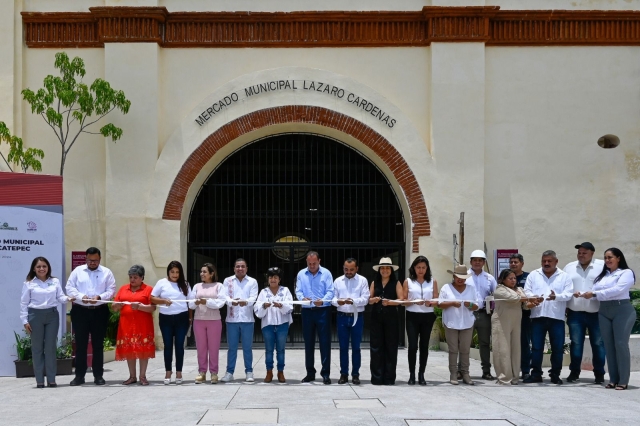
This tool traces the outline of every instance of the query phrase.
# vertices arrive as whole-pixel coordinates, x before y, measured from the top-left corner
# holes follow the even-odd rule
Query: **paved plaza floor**
[[[256,383],[244,383],[243,361],[240,353],[236,373],[236,381],[228,384],[194,384],[193,380],[197,372],[196,351],[186,351],[184,370],[185,382],[181,385],[163,385],[164,371],[161,351],[151,361],[147,376],[152,386],[120,385],[129,376],[125,362],[112,362],[105,365],[106,386],[96,386],[90,381],[82,387],[68,387],[71,376],[58,376],[59,388],[36,389],[34,379],[0,378],[0,425],[97,425],[148,424],[211,425],[216,424],[357,425],[403,425],[407,426],[466,425],[494,426],[503,425],[563,425],[640,424],[640,373],[632,373],[631,385],[627,391],[606,390],[603,386],[594,385],[592,372],[583,372],[581,383],[554,386],[545,378],[544,384],[508,386],[477,380],[475,387],[462,384],[455,386],[448,383],[447,353],[431,350],[426,375],[428,386],[408,386],[407,351],[399,350],[398,377],[396,386],[372,386],[369,380],[369,350],[363,350],[362,385],[338,385],[339,371],[338,349],[332,351],[332,385],[325,385],[319,380],[313,384],[301,384],[300,380],[304,375],[304,350],[287,349],[285,373],[287,384],[262,383],[265,371],[263,350],[255,349],[253,361]],[[478,379],[481,372],[479,361],[471,361],[471,376]],[[220,352],[221,374],[226,363],[226,349]],[[316,365],[319,370],[319,354],[316,349]],[[569,374],[565,367],[561,377]]]

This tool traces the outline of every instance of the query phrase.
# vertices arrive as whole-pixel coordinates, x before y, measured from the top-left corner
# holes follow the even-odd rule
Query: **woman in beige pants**
[[[494,293],[495,301],[495,310],[491,318],[492,328],[493,362],[497,377],[497,383],[504,385],[518,384],[521,356],[520,336],[521,332],[522,305],[527,299],[522,289],[516,286],[516,275],[511,269],[505,269],[499,274],[498,285]]]

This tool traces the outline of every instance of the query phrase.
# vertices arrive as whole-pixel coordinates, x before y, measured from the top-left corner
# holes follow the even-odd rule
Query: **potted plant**
[[[28,334],[21,336],[14,332],[16,342],[17,358],[14,362],[16,367],[16,378],[29,377],[34,377],[31,347],[31,336]],[[62,336],[56,351],[57,365],[57,375],[68,375],[72,374],[72,364],[73,360],[72,351],[73,337],[71,333],[67,333]]]
[[[115,360],[115,346],[114,341],[112,341],[109,337],[105,337],[103,345],[104,361],[102,362],[106,363],[111,362]]]

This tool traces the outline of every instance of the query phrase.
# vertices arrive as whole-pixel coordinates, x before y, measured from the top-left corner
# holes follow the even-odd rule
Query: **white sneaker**
[[[223,382],[229,382],[234,380],[234,377],[232,373],[226,372],[224,376],[221,380]]]
[[[246,382],[254,382],[254,377],[253,372],[247,372],[246,375]]]

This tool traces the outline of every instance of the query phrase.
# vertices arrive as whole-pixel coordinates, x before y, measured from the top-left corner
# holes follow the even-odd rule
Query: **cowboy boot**
[[[264,380],[265,383],[270,383],[272,381],[273,377],[273,371],[271,370],[267,370],[267,372],[266,376]]]
[[[283,373],[283,371],[278,371],[277,374],[278,381],[281,383],[285,383],[286,382],[285,377]]]

